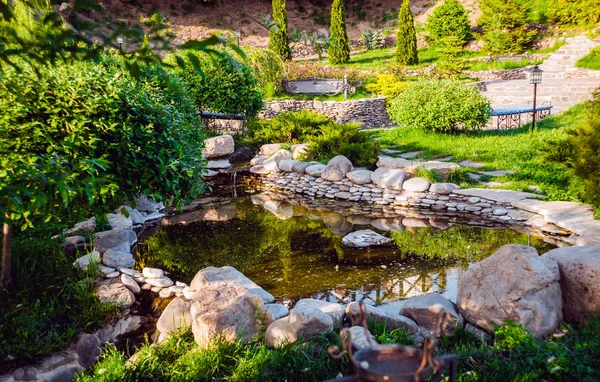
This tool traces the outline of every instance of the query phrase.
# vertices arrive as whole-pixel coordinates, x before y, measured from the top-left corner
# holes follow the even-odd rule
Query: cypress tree
[[[342,64],[348,62],[350,58],[350,52],[349,41],[346,29],[346,11],[343,0],[333,0],[331,12],[330,33],[331,37],[328,52],[329,62],[333,64]]]
[[[398,62],[403,65],[414,65],[418,63],[417,50],[416,29],[415,31],[414,20],[409,5],[409,0],[403,0],[399,13],[398,26],[396,37],[397,37],[396,50],[396,57]]]
[[[273,20],[277,23],[276,27],[272,28],[270,32],[269,49],[279,55],[282,59],[287,60],[291,58],[291,51],[288,42],[287,22],[286,1],[284,0],[272,0],[272,10]]]

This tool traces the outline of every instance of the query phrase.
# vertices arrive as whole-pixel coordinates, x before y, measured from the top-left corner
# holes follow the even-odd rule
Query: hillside
[[[271,0],[244,1],[236,0],[225,0],[206,2],[195,0],[167,1],[155,0],[140,2],[132,0],[107,0],[103,4],[107,11],[121,19],[134,22],[157,11],[169,18],[179,42],[206,37],[215,32],[229,33],[233,30],[240,30],[242,34],[242,44],[266,47],[268,43],[268,32],[259,23],[261,16],[271,14]],[[374,29],[393,30],[401,0],[347,0],[348,18],[347,22],[350,39],[355,40],[360,39],[360,32]],[[328,29],[331,0],[288,0],[287,4],[289,29],[312,31]],[[412,0],[411,8],[416,17],[417,22],[423,22],[432,10],[436,2],[431,0]],[[462,0],[466,8],[472,11],[471,18],[476,19],[478,12],[475,6],[477,0]]]

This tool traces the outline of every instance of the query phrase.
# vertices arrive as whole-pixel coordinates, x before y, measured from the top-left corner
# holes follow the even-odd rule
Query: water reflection
[[[489,256],[501,246],[510,243],[527,244],[527,236],[512,230],[472,227],[438,217],[408,216],[391,215],[380,209],[349,203],[345,205],[302,205],[302,200],[288,201],[277,200],[267,193],[233,199],[210,198],[198,201],[181,213],[165,219],[162,227],[155,235],[143,239],[137,255],[141,266],[157,266],[169,270],[178,280],[188,281],[203,267],[232,265],[276,297],[287,299],[313,297],[335,301],[365,300],[367,304],[384,305],[383,309],[396,309],[398,302],[404,299],[429,293],[440,293],[454,301],[456,297],[458,280],[471,263]],[[390,247],[363,249],[344,248],[340,243],[343,235],[358,229],[366,226],[393,239],[394,245]],[[535,237],[532,242],[542,253],[551,248],[540,239]]]

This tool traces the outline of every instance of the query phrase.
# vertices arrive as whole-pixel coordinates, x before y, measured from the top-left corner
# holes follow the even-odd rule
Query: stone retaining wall
[[[359,122],[363,123],[365,128],[377,128],[391,125],[392,123],[386,110],[386,97],[376,97],[356,100],[340,101],[298,100],[270,101],[265,101],[265,106],[259,115],[259,118],[266,119],[270,119],[282,113],[292,111],[298,111],[304,109],[314,111],[323,114],[339,123],[355,122]]]
[[[481,81],[488,81],[511,80],[518,80],[527,78],[527,74],[524,68],[519,69],[497,70],[471,71],[466,71],[465,74],[472,78],[477,78]]]

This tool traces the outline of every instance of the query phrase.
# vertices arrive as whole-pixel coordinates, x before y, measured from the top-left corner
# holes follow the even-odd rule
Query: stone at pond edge
[[[260,297],[250,293],[245,289],[237,286],[221,285],[207,285],[197,291],[191,306],[192,330],[195,340],[200,347],[206,347],[216,338],[220,336],[225,341],[233,341],[238,339],[246,343],[257,335],[262,325],[267,325],[271,322],[258,322],[258,319],[263,318],[268,321],[268,314]]]
[[[460,311],[465,320],[476,326],[480,327],[492,334],[495,328],[492,322],[502,325],[506,319],[513,321],[538,337],[544,337],[550,334],[560,325],[562,318],[562,306],[558,264],[549,258],[539,256],[535,248],[514,244],[503,246],[491,256],[471,266],[463,275],[458,285],[457,303]]]
[[[228,169],[232,167],[231,162],[227,159],[222,159],[218,160],[209,160],[206,165],[206,168],[215,170],[222,169]]]
[[[298,163],[300,163],[299,161],[291,159],[287,159],[280,161],[278,164],[278,166],[281,171],[288,172],[292,172],[293,170],[293,166]]]
[[[73,266],[77,267],[84,271],[87,271],[87,268],[91,262],[99,263],[100,261],[100,254],[98,251],[94,251],[89,254],[77,258],[73,264]]]
[[[164,274],[163,270],[156,268],[144,267],[142,271],[142,275],[147,278],[159,278],[164,276]]]
[[[268,326],[265,335],[265,339],[268,345],[273,348],[280,347],[286,344],[295,342],[300,338],[305,340],[324,332],[331,332],[333,329],[333,321],[331,317],[319,310],[314,309],[298,310],[293,309],[288,316],[275,321]]]
[[[154,287],[165,288],[170,286],[174,284],[172,280],[168,277],[166,276],[162,276],[164,277],[156,278],[147,278],[145,281],[146,283],[151,285]]]
[[[327,166],[331,166],[335,165],[339,167],[341,171],[345,174],[353,170],[353,168],[354,168],[352,163],[349,159],[342,155],[338,155],[331,159],[327,164]]]
[[[265,175],[270,173],[270,171],[261,165],[253,165],[249,170],[249,172],[254,174],[261,175]]]
[[[137,239],[135,232],[129,230],[113,229],[114,230],[105,231],[96,233],[93,242],[93,248],[102,254],[109,249],[111,249],[122,252],[128,252]]]
[[[135,294],[141,293],[141,289],[137,282],[130,276],[125,274],[121,274],[121,282],[130,290]]]
[[[248,290],[249,292],[262,298],[265,303],[273,301],[274,297],[240,272],[231,266],[225,266],[221,268],[217,268],[211,266],[198,271],[190,284],[190,288],[194,290],[199,291],[208,286],[236,286]]]
[[[205,146],[203,152],[206,158],[209,159],[222,156],[231,154],[234,152],[235,148],[233,137],[230,135],[222,135],[210,138],[209,138],[204,141]]]
[[[260,149],[259,155],[264,156],[270,156],[274,154],[278,151],[280,150],[282,145],[279,143],[275,143],[271,144],[266,144],[261,146]]]
[[[181,328],[186,328],[190,327],[192,323],[191,308],[191,302],[181,298],[174,298],[167,306],[158,320],[156,326],[161,335],[161,339],[165,339],[172,333],[177,331]]]
[[[102,257],[103,264],[109,267],[116,268],[127,267],[131,267],[135,265],[135,261],[132,254],[129,252],[125,252],[112,249],[108,249],[110,250],[105,251]]]
[[[286,305],[280,304],[266,304],[265,306],[268,312],[272,315],[274,320],[277,320],[284,317],[288,316],[289,312],[289,310]]]
[[[450,194],[455,190],[461,189],[462,188],[458,185],[451,183],[435,183],[430,186],[429,191],[436,194],[442,195],[446,195]]]
[[[600,246],[585,246],[581,247],[565,247],[552,250],[541,256],[557,262],[560,274],[560,283],[562,299],[564,320],[569,323],[580,324],[584,323],[588,317],[600,313]]]
[[[311,176],[315,177],[319,177],[322,173],[326,166],[322,164],[315,164],[317,165],[312,165],[307,167],[305,170],[306,173]]]
[[[307,150],[308,150],[309,146],[308,144],[296,144],[291,146],[292,153],[293,159],[299,160],[297,159],[299,159],[306,154]]]
[[[381,167],[374,171],[371,177],[372,182],[381,188],[397,190],[402,190],[402,186],[406,177],[405,171],[397,169],[392,169],[385,167]]]
[[[342,244],[349,247],[359,248],[363,248],[371,246],[378,246],[387,245],[391,243],[391,239],[390,239],[375,232],[367,229],[368,230],[361,230],[350,233],[342,238]]]
[[[367,319],[380,324],[384,324],[388,330],[393,330],[398,328],[402,328],[412,334],[417,332],[419,328],[416,322],[409,318],[398,314],[391,314],[373,306],[366,306]],[[351,322],[351,316],[358,317],[358,303],[352,302],[347,305],[345,312],[347,320]]]
[[[414,192],[424,192],[428,190],[430,186],[430,184],[428,180],[423,178],[412,178],[407,180],[402,184],[402,188],[407,191]]]
[[[108,280],[100,281],[95,284],[96,293],[101,301],[104,302],[117,303],[122,309],[131,307],[135,302],[135,296],[130,290],[117,280],[109,279]]]
[[[378,168],[384,167],[392,169],[402,169],[410,165],[410,161],[406,159],[402,158],[395,158],[387,156],[381,155],[378,160],[377,165]]]
[[[340,166],[336,164],[331,164],[333,165],[327,165],[322,171],[320,175],[322,179],[330,181],[340,181],[345,178],[345,173]]]
[[[342,324],[343,319],[345,312],[345,306],[335,303],[331,303],[326,301],[309,298],[299,300],[294,306],[293,310],[297,311],[314,310],[318,310],[328,315],[332,318],[333,326],[335,328],[340,328]]]
[[[358,349],[363,349],[378,345],[377,341],[376,341],[374,336],[368,331],[365,336],[365,329],[361,326],[353,326],[348,329],[351,335],[352,345]]]
[[[96,218],[91,218],[89,219],[75,224],[74,227],[64,232],[67,237],[68,236],[87,235],[95,232],[96,226]]]
[[[354,170],[347,173],[346,172],[346,177],[356,184],[366,184],[371,183],[371,177],[373,173],[373,171],[367,170]]]
[[[432,333],[447,336],[453,335],[458,327],[463,327],[463,319],[458,313],[454,304],[449,300],[438,294],[431,294],[410,298],[404,301],[401,306],[399,314],[407,317],[413,320],[421,327]],[[447,312],[449,315],[448,319],[445,321],[441,331],[438,325],[440,316],[443,312]]]
[[[262,166],[269,171],[274,172],[279,171],[279,163],[284,160],[288,159],[292,159],[292,155],[289,151],[285,150],[279,150],[263,162]]]
[[[100,355],[101,347],[100,349],[101,344],[99,339],[95,335],[86,333],[80,335],[77,341],[75,346],[78,357],[79,362],[84,368],[88,368],[92,366],[95,362],[96,358]]]

